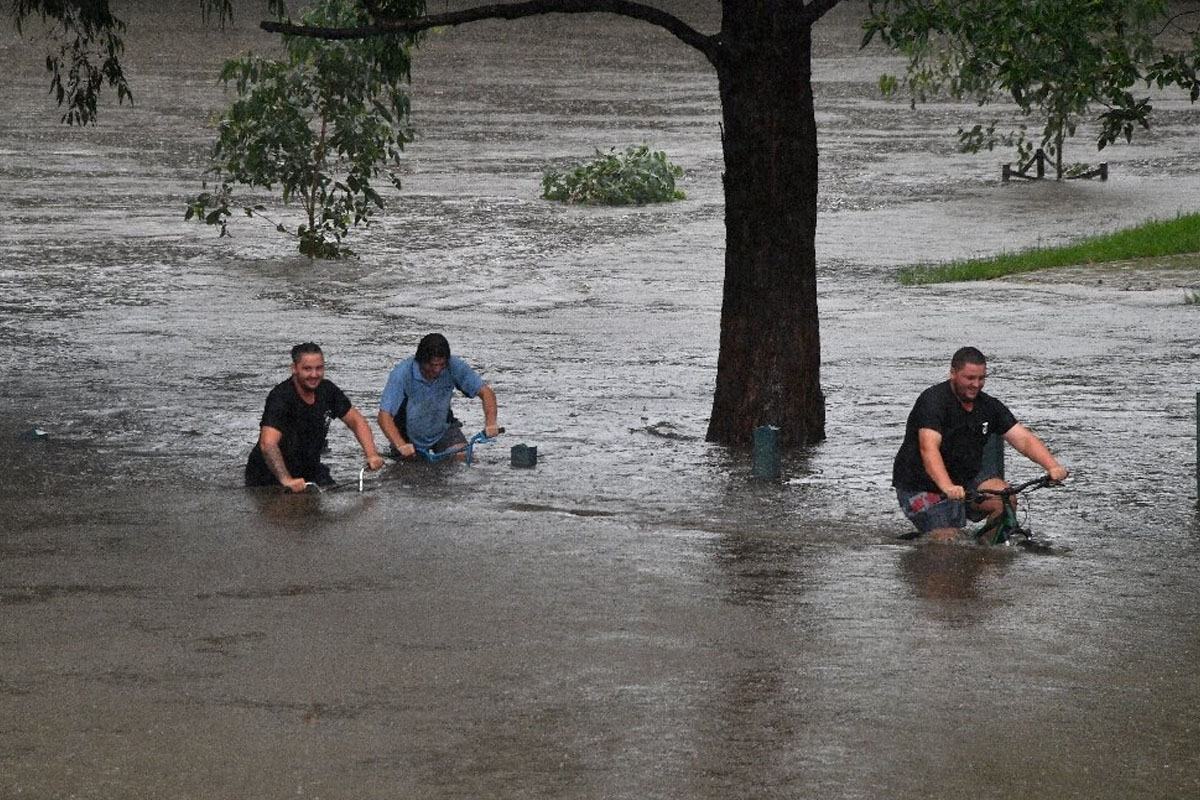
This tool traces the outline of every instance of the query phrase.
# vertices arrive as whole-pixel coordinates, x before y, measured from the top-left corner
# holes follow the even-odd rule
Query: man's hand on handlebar
[[[943,490],[943,494],[947,499],[952,500],[962,501],[966,500],[966,492],[963,486],[957,485],[953,485]]]

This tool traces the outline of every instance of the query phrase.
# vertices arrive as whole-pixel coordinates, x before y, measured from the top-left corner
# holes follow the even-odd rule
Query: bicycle
[[[415,451],[431,463],[455,456],[464,452],[466,453],[465,464],[470,465],[473,458],[473,449],[476,444],[482,444],[494,441],[496,437],[487,437],[486,431],[482,430],[475,434],[463,445],[452,447],[440,452],[434,452],[425,448],[415,447]],[[323,486],[311,481],[305,483],[306,490],[321,494],[343,488],[336,484],[328,486]],[[357,487],[359,493],[366,491],[365,478],[367,470],[365,467],[359,470]],[[497,434],[504,433],[506,428],[500,427]]]
[[[425,448],[415,447],[415,451],[431,463],[466,453],[465,464],[469,466],[473,459],[473,450],[476,444],[484,444],[494,441],[496,437],[488,437],[484,429],[469,438],[465,444],[449,448],[439,452],[434,452]],[[505,428],[499,427],[497,435],[505,432]]]
[[[967,499],[973,502],[978,502],[989,497],[1001,498],[1002,512],[973,534],[976,541],[990,545],[1013,544],[1041,552],[1049,552],[1055,550],[1051,545],[1033,539],[1031,531],[1023,525],[1017,511],[1015,499],[1018,495],[1038,489],[1056,485],[1047,474],[1006,489],[978,489],[970,493]]]

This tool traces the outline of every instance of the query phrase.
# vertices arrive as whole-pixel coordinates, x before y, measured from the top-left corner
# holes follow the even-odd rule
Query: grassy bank
[[[1056,267],[1160,257],[1188,253],[1200,253],[1200,213],[1178,216],[1170,221],[1154,221],[1105,235],[1086,239],[1063,247],[1039,248],[1011,253],[1003,253],[993,257],[910,267],[899,271],[898,278],[901,283],[907,285],[962,281],[985,280],[1030,271]]]

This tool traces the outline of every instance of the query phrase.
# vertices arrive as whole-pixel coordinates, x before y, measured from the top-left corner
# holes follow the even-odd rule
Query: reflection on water
[[[233,48],[224,34],[198,34],[152,4],[134,4],[130,44],[138,106],[111,110],[97,129],[62,129],[45,106],[40,61],[10,42],[0,134],[0,329],[5,386],[0,436],[9,467],[0,489],[0,614],[7,614],[0,657],[2,796],[163,796],[1070,797],[1193,796],[1200,790],[1195,749],[1200,538],[1193,498],[1195,311],[1170,290],[1124,291],[1088,283],[898,288],[890,278],[894,266],[1057,241],[1189,207],[1200,190],[1190,105],[1164,98],[1162,124],[1141,146],[1113,150],[1110,182],[999,186],[997,164],[949,152],[960,110],[948,105],[913,111],[878,101],[873,86],[883,60],[858,54],[853,3],[837,10],[818,35],[817,87],[823,170],[818,245],[829,441],[788,458],[781,483],[753,482],[747,453],[703,442],[714,376],[724,252],[716,82],[702,59],[651,30],[605,17],[488,25],[431,36],[414,63],[417,137],[406,158],[405,189],[378,226],[355,237],[356,260],[318,265],[293,256],[270,232],[243,225],[226,241],[182,223],[183,197],[196,190],[219,98],[209,77]],[[496,387],[506,436],[468,468],[391,464],[356,491],[361,453],[349,436],[330,440],[338,492],[289,496],[239,486],[266,392],[286,374],[288,347],[310,338],[325,345],[329,374],[371,418],[389,368],[435,328]],[[1072,550],[1062,558],[907,542],[887,476],[913,397],[944,374],[950,352],[969,341],[992,356],[991,385],[1073,468],[1072,482],[1031,502],[1034,530]],[[685,165],[687,201],[660,208],[581,210],[538,201],[540,169],[643,141]],[[539,447],[536,469],[511,469],[506,448],[517,441]],[[238,47],[262,42],[247,8],[234,35]],[[692,19],[712,21],[712,5],[678,2]],[[469,425],[479,421],[476,403],[458,409]],[[1014,479],[1034,471],[1013,456]]]
[[[356,517],[367,513],[380,499],[371,494],[340,502],[333,489],[323,494],[315,491],[293,494],[271,489],[249,489],[245,492],[251,499],[259,516],[273,526],[301,535],[321,533],[332,525],[354,525]],[[355,490],[338,489],[342,492]]]
[[[981,585],[993,580],[1009,559],[1010,552],[993,548],[988,549],[972,545],[948,545],[933,543],[908,548],[900,558],[901,574],[920,598],[931,600],[967,601],[979,599]]]
[[[901,578],[922,601],[920,608],[922,614],[949,626],[962,628],[985,623],[992,615],[1008,610],[1004,594],[996,591],[1006,578],[1005,574],[1013,565],[1017,552],[1007,548],[987,548],[963,542],[950,544],[940,543],[924,543],[905,549],[898,559]]]

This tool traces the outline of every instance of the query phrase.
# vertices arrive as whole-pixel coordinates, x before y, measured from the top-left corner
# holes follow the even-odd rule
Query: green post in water
[[[774,426],[764,425],[755,428],[753,438],[753,476],[758,479],[777,480],[781,477],[780,450],[780,429]]]

